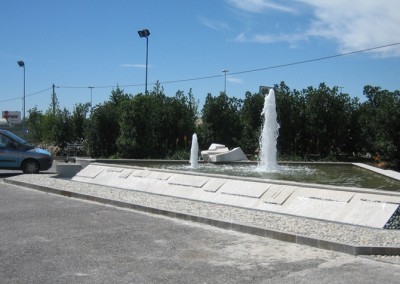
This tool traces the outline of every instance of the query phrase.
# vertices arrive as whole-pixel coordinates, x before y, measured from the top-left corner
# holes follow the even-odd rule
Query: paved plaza
[[[203,224],[134,211],[43,192],[0,182],[0,262],[0,277],[3,283],[347,283],[397,283],[400,276],[399,256],[355,256],[272,239],[218,228]],[[45,174],[40,174],[40,178],[55,179]]]

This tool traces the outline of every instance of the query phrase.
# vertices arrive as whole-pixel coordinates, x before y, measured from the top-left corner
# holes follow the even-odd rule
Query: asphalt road
[[[45,193],[6,184],[1,180],[7,175],[0,173],[0,283],[7,283],[349,283],[398,283],[400,276],[400,265],[383,262],[370,257],[356,257],[344,254],[224,230],[204,225],[166,218]]]

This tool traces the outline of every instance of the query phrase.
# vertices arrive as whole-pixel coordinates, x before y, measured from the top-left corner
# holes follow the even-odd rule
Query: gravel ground
[[[342,224],[298,217],[220,205],[163,196],[116,188],[87,184],[64,179],[56,178],[55,174],[39,174],[37,175],[20,175],[8,178],[7,180],[25,183],[29,187],[33,185],[50,188],[102,198],[134,204],[152,208],[215,220],[219,220],[235,224],[239,224],[298,235],[306,236],[311,238],[356,246],[395,247],[400,247],[400,230],[390,230],[378,229]],[[374,256],[379,259],[400,262],[400,256]]]

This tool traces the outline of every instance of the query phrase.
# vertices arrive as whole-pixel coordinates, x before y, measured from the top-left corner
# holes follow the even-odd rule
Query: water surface
[[[165,169],[206,173],[229,175],[235,176],[252,177],[276,180],[282,180],[306,183],[310,183],[339,186],[378,189],[392,191],[400,191],[400,181],[395,180],[356,166],[348,164],[344,165],[326,164],[279,164],[275,170],[264,171],[259,169],[257,165],[253,164],[209,164],[204,163],[198,164],[197,168],[193,168],[187,163],[146,163],[137,165],[141,166]]]

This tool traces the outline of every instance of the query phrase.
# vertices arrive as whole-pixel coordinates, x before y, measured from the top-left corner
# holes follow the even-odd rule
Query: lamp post
[[[24,74],[23,89],[23,124],[25,121],[25,66],[24,61],[18,61],[17,63],[21,68],[22,66],[24,70]]]
[[[149,30],[148,29],[145,29],[138,31],[138,33],[141,38],[146,38],[146,69],[145,86],[145,94],[147,94],[147,82],[148,64],[148,37],[150,34]]]
[[[226,95],[226,73],[230,71],[225,69],[221,71],[224,73],[224,92]]]
[[[93,109],[92,102],[92,91],[94,87],[89,86],[88,88],[90,88],[90,108]]]

